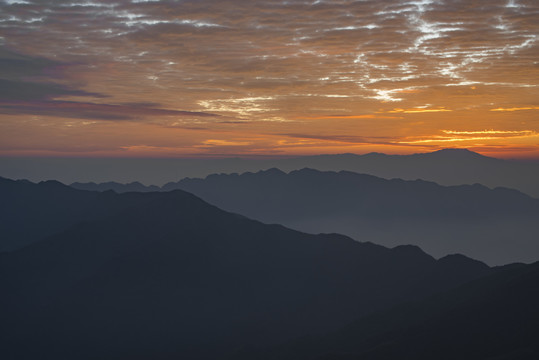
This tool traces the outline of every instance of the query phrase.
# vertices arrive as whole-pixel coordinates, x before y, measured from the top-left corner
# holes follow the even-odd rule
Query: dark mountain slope
[[[539,299],[539,262],[531,265],[513,265],[500,269],[492,275],[466,284],[455,289],[419,302],[400,305],[390,310],[366,317],[328,336],[293,342],[281,347],[257,352],[245,353],[237,359],[254,358],[264,360],[277,359],[281,360],[324,359],[329,360],[378,359],[536,359],[539,355],[539,310],[537,306]]]
[[[174,358],[205,359],[222,358],[245,346],[269,345],[298,336],[318,334],[338,328],[353,319],[401,301],[415,299],[486,274],[491,270],[481,263],[463,257],[457,262],[436,260],[412,246],[389,249],[369,243],[360,243],[339,235],[310,235],[290,230],[278,225],[267,225],[220,210],[185,192],[177,191],[169,193],[111,195],[119,202],[131,202],[131,206],[107,218],[79,224],[61,233],[17,251],[0,256],[0,287],[6,291],[0,301],[0,337],[4,359],[94,359],[165,359]]]
[[[102,193],[77,190],[55,181],[46,181],[36,184],[24,180],[16,181],[0,177],[0,247],[0,251],[9,251],[21,248],[28,244],[45,238],[83,221],[90,221],[111,215],[144,200],[139,193],[127,197],[119,197],[111,191]]]
[[[93,207],[98,203],[100,198],[105,198],[107,195],[74,190],[54,181],[41,182],[37,185],[24,181],[16,181],[0,178],[0,218],[0,233],[2,234],[0,242],[0,251],[10,250],[21,247],[33,241],[48,236],[90,216]]]
[[[279,223],[298,230],[314,233],[327,232],[343,233],[358,240],[367,240],[388,246],[415,244],[436,256],[443,256],[449,253],[461,253],[494,264],[503,264],[516,261],[532,262],[538,260],[539,248],[539,201],[517,191],[503,188],[492,190],[478,184],[447,187],[424,181],[385,180],[373,176],[342,171],[338,173],[304,169],[286,174],[276,168],[256,173],[211,175],[204,179],[186,179],[165,188],[178,187],[193,193],[218,207],[269,223]]]

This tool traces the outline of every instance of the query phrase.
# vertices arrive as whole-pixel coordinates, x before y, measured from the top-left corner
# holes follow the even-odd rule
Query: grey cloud
[[[48,71],[46,70],[61,66],[64,64],[41,57],[33,57],[17,53],[9,50],[4,47],[0,47],[0,78],[8,80],[13,80],[30,77],[41,76]]]
[[[27,101],[51,99],[61,96],[81,96],[104,97],[103,95],[70,88],[66,86],[54,83],[42,83],[32,82],[16,81],[0,79],[0,97],[1,101],[10,101],[14,100],[21,101]]]
[[[342,135],[314,135],[310,134],[290,133],[284,133],[279,135],[295,138],[319,140],[340,142],[358,144],[392,144],[395,139],[394,137],[381,137],[377,136],[367,137],[358,136]]]
[[[47,100],[65,96],[84,96],[100,98],[105,97],[105,95],[81,90],[75,85],[68,85],[59,82],[65,82],[65,73],[68,68],[74,64],[53,60],[39,56],[32,56],[15,52],[10,50],[5,47],[0,47],[0,100],[5,101],[22,101]]]
[[[41,57],[25,55],[0,47],[0,65],[2,65],[0,76],[0,113],[14,115],[20,114],[50,116],[80,119],[107,120],[111,121],[140,119],[149,116],[213,117],[217,115],[201,112],[183,111],[160,109],[161,104],[154,102],[140,102],[117,105],[113,104],[100,104],[88,102],[60,101],[55,99],[68,96],[78,96],[96,98],[104,98],[108,96],[102,94],[81,90],[75,87],[53,82],[59,80],[63,80],[65,68],[73,65]],[[40,81],[26,81],[27,78],[42,80]]]
[[[0,104],[0,113],[7,114],[23,114],[82,119],[115,121],[120,120],[134,120],[152,116],[210,117],[219,117],[212,113],[181,111],[155,108],[138,105],[117,105],[62,101],[8,102],[2,101]]]

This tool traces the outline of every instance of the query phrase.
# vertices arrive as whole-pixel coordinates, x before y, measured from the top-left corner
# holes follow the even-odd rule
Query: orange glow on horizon
[[[410,114],[417,113],[428,113],[445,112],[449,112],[453,111],[448,109],[442,108],[433,109],[427,108],[418,108],[406,109],[396,108],[392,110],[386,112],[391,113],[406,113]]]
[[[401,119],[401,117],[391,116],[385,116],[373,114],[366,114],[362,115],[330,115],[326,116],[308,117],[299,117],[295,119],[308,119],[313,120],[334,119]]]
[[[529,110],[539,110],[539,106],[533,106],[531,107],[522,107],[504,108],[498,108],[492,109],[489,111],[508,112],[518,111]]]

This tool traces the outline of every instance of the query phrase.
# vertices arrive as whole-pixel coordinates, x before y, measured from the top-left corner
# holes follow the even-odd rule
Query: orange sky
[[[238,0],[190,1],[54,1],[8,0],[0,3],[0,156],[171,157],[241,156],[269,155],[273,156],[374,151],[395,154],[424,152],[450,147],[464,147],[490,156],[539,158],[539,2],[530,0],[458,1],[415,0],[411,1],[306,1]]]

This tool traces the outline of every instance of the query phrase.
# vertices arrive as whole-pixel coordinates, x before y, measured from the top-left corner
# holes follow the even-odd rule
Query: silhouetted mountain
[[[499,187],[514,188],[535,197],[539,198],[539,163],[522,162],[492,158],[464,149],[445,149],[429,153],[422,153],[410,155],[390,155],[375,153],[360,155],[351,154],[314,156],[305,158],[289,159],[282,160],[276,167],[288,172],[306,167],[329,171],[339,171],[344,170],[373,175],[387,179],[398,178],[409,180],[421,179],[435,182],[442,185],[458,185],[479,183],[492,188]]]
[[[460,256],[456,261],[436,260],[413,245],[389,249],[370,243],[360,243],[341,235],[310,235],[287,229],[279,225],[267,225],[219,209],[186,192],[175,191],[168,193],[104,193],[121,209],[108,216],[77,224],[60,233],[21,249],[0,255],[0,288],[4,291],[0,301],[0,335],[2,359],[209,359],[222,358],[246,346],[266,346],[298,336],[313,335],[335,330],[354,319],[399,302],[417,299],[484,275],[492,271],[485,265]],[[38,194],[45,186],[28,184]]]
[[[348,154],[311,156],[283,159],[243,159],[239,158],[217,159],[112,159],[0,158],[1,176],[13,178],[25,178],[36,181],[51,178],[57,179],[65,183],[92,181],[96,182],[115,181],[125,183],[135,181],[158,185],[188,177],[203,177],[216,173],[233,173],[254,172],[275,167],[287,172],[304,168],[311,168],[326,171],[339,171],[343,170],[374,175],[388,179],[399,178],[410,180],[421,179],[436,182],[443,185],[458,185],[479,183],[489,187],[505,187],[517,189],[532,196],[539,198],[539,163],[497,159],[488,157],[463,149],[447,149],[434,152],[409,155],[389,155],[374,153],[362,155]]]
[[[108,182],[97,184],[93,182],[83,183],[76,182],[69,185],[76,189],[90,191],[107,191],[111,190],[118,193],[131,192],[144,192],[163,191],[160,187],[152,185],[148,186],[143,185],[139,182],[132,182],[127,184],[123,184],[115,182]]]
[[[287,174],[275,168],[256,173],[210,175],[204,179],[186,179],[165,185],[163,189],[170,190],[178,188],[188,191],[225,210],[235,212],[268,223],[277,223],[302,231],[313,233],[338,232],[360,240],[366,240],[392,247],[403,244],[415,244],[437,257],[452,253],[461,253],[495,265],[518,261],[535,262],[539,256],[539,201],[515,190],[500,188],[492,190],[478,184],[447,187],[424,181],[387,180],[373,176],[342,171],[338,173],[304,169]]]
[[[235,359],[286,360],[312,360],[316,359],[335,360],[408,359],[468,359],[472,360],[493,359],[530,360],[539,358],[539,307],[539,262],[531,265],[514,265],[500,269],[496,273],[421,301],[399,305],[390,310],[377,313],[363,318],[330,335],[299,340],[271,349],[245,351],[243,356],[237,355]]]
[[[47,237],[83,221],[89,221],[105,217],[123,210],[142,199],[139,194],[131,196],[125,200],[119,201],[115,193],[111,191],[101,193],[77,190],[55,181],[46,181],[36,184],[23,180],[15,181],[0,177],[0,227],[0,251],[10,251]]]
[[[85,192],[72,189],[54,181],[41,182],[37,185],[24,180],[16,181],[0,178],[0,219],[0,251],[4,251],[22,247],[27,244],[50,235],[91,216],[92,211],[99,198],[104,198],[103,194]]]

